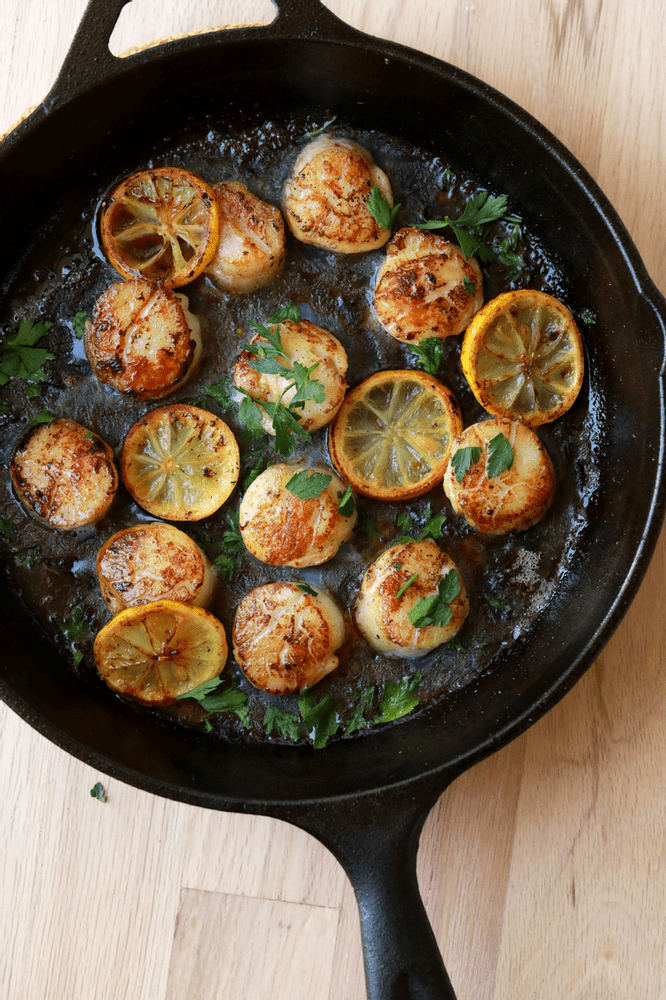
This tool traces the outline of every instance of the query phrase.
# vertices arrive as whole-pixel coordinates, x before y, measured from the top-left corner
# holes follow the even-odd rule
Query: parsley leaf
[[[503,433],[499,433],[489,441],[488,446],[489,457],[488,466],[488,473],[489,479],[497,476],[506,469],[507,470],[511,469],[513,462],[513,450],[510,443]]]
[[[410,518],[409,514],[406,510],[402,510],[396,517],[396,522],[397,526],[401,528],[405,532],[409,530],[410,526]]]
[[[353,690],[350,700],[353,703],[358,702],[355,706],[344,730],[344,735],[350,735],[363,727],[366,721],[365,716],[367,712],[371,709],[375,692],[375,688],[371,685],[363,685]]]
[[[213,561],[222,580],[230,581],[244,566],[246,548],[239,527],[239,515],[238,511],[229,510],[226,521],[229,526],[225,531],[215,547],[218,552]]]
[[[74,663],[77,667],[83,658],[83,653],[78,649],[75,648],[75,642],[89,634],[89,626],[84,617],[84,613],[81,607],[76,607],[73,611],[69,618],[62,622],[55,620],[58,627],[64,635],[74,656]]]
[[[268,318],[267,323],[272,324],[277,324],[286,321],[300,322],[301,316],[299,307],[295,305],[292,301],[289,301],[287,305],[280,308]]]
[[[381,228],[392,229],[397,215],[401,207],[401,203],[391,209],[387,200],[381,195],[379,187],[376,183],[372,188],[367,204],[368,210]]]
[[[332,475],[315,472],[311,470],[305,469],[294,474],[285,485],[287,490],[289,490],[293,495],[302,500],[314,499],[320,496],[327,488],[332,480]]]
[[[511,611],[511,607],[498,601],[491,596],[486,594],[484,597],[488,604],[492,607],[501,610]]]
[[[447,516],[443,514],[432,514],[432,505],[428,504],[425,509],[425,522],[423,530],[417,536],[403,535],[394,540],[394,544],[405,543],[413,541],[419,542],[429,537],[437,540],[441,535],[444,523],[447,521]],[[403,511],[396,517],[396,523],[404,530],[409,530],[411,526],[409,515],[407,511]]]
[[[306,690],[298,701],[298,706],[304,723],[311,738],[315,749],[323,748],[331,737],[337,732],[340,724],[339,711],[342,707],[340,703],[332,699],[330,695],[325,695],[323,699],[315,705],[313,692],[311,688]]]
[[[43,348],[33,346],[46,334],[53,324],[47,321],[36,322],[30,319],[21,322],[17,331],[13,336],[5,335],[0,344],[0,386],[5,386],[12,378],[23,378],[26,383],[26,396],[33,397],[41,394],[40,382],[48,381],[49,376],[43,371],[42,366],[47,360],[55,360],[55,356]]]
[[[467,651],[469,647],[469,640],[455,636],[445,643],[446,648],[456,651]]]
[[[102,782],[97,782],[90,790],[90,796],[102,802],[106,802],[106,793],[101,783]]]
[[[322,126],[318,128],[305,133],[302,135],[297,137],[297,141],[303,139],[308,138],[312,138],[320,134],[337,119],[337,115],[335,115],[330,119]]]
[[[297,444],[294,437],[299,437],[309,442],[311,438],[309,432],[300,424],[298,416],[280,402],[275,403],[265,400],[260,405],[268,414],[272,421],[275,433],[274,448],[277,453],[287,458],[296,450]]]
[[[85,324],[91,319],[85,311],[79,311],[72,317],[72,327],[77,338],[77,339],[81,339],[83,336]]]
[[[457,572],[451,569],[440,581],[438,585],[438,593],[429,597],[421,598],[407,615],[412,625],[417,628],[422,628],[433,624],[444,627],[448,624],[453,616],[453,612],[449,606],[460,592],[461,587]]]
[[[198,406],[205,406],[205,397],[208,396],[215,400],[225,412],[233,407],[233,400],[230,392],[231,380],[228,376],[215,383],[212,383],[204,387],[200,396],[193,400],[193,405]]]
[[[286,712],[274,705],[269,705],[264,716],[263,724],[269,736],[276,729],[283,738],[292,740],[297,742],[302,739],[302,734],[300,728],[300,720],[299,716],[293,713]]]
[[[308,595],[313,596],[318,596],[318,592],[313,589],[310,585],[306,583],[297,584],[297,589]]]
[[[378,713],[373,721],[373,725],[376,725],[393,721],[409,713],[419,704],[419,700],[415,696],[415,692],[421,682],[422,676],[419,672],[403,677],[399,682],[387,681],[382,698],[379,705]]]
[[[375,518],[367,511],[361,509],[354,531],[359,534],[370,537],[375,537],[382,538],[381,533],[377,525]]]
[[[596,314],[589,308],[584,308],[579,311],[579,316],[582,321],[589,325],[593,325],[596,324],[597,320]]]
[[[418,343],[408,345],[408,350],[420,360],[420,367],[428,373],[433,375],[437,373],[443,356],[444,346],[443,338],[435,337],[422,338]]]
[[[238,679],[234,676],[231,682],[231,686],[222,691],[218,690],[223,681],[218,677],[205,682],[186,694],[178,696],[178,700],[193,699],[200,703],[206,712],[205,721],[213,714],[224,713],[233,713],[239,718],[245,728],[249,727],[249,711],[247,707],[248,697],[246,693],[238,689]],[[206,728],[210,729],[210,723]]]
[[[457,449],[451,459],[451,463],[455,471],[457,481],[460,483],[471,466],[477,462],[481,456],[483,448],[479,446],[471,446]]]
[[[349,517],[353,515],[355,508],[355,502],[351,485],[348,485],[346,491],[337,491],[337,496],[339,500],[338,509],[339,512],[342,516]]]
[[[28,426],[36,426],[43,423],[50,423],[56,418],[47,408],[43,408],[40,412],[31,418],[28,423]]]
[[[485,191],[480,191],[468,198],[463,214],[456,220],[446,216],[441,220],[431,220],[416,224],[416,228],[431,230],[450,227],[458,240],[466,258],[477,255],[482,262],[490,263],[496,260],[495,253],[482,242],[484,227],[493,222],[503,220],[514,221],[515,217],[506,215],[507,199],[505,195],[493,196]]]
[[[18,538],[18,530],[11,520],[0,517],[0,531],[6,540],[12,540]]]
[[[418,579],[419,573],[414,573],[401,587],[396,594],[395,597],[396,600],[402,597],[410,585],[414,583]]]
[[[475,288],[474,284],[466,274],[463,278],[463,284],[469,295],[473,297]]]

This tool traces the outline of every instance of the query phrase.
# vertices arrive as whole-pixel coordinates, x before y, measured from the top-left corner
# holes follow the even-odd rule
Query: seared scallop
[[[294,165],[292,174],[285,186],[284,199],[287,221],[293,235],[302,242],[342,253],[358,253],[382,247],[390,239],[390,229],[381,227],[370,212],[367,204],[373,187],[377,185],[382,196],[393,208],[393,197],[389,180],[384,172],[375,165],[369,153],[351,140],[321,136],[309,143],[301,152]]]
[[[131,279],[115,283],[105,290],[95,304],[92,319],[85,324],[84,346],[87,357],[97,378],[125,395],[147,399],[160,399],[183,385],[197,366],[201,350],[200,321],[188,310],[188,297],[145,279]]]
[[[555,492],[556,480],[552,463],[543,445],[534,431],[520,423],[504,419],[495,419],[477,423],[466,428],[454,442],[449,463],[444,478],[444,490],[456,513],[462,514],[470,525],[483,534],[500,534],[527,529],[539,521],[550,506]],[[498,443],[506,449],[507,441],[512,453],[511,466],[494,475],[492,455]],[[461,463],[463,457],[467,467],[463,474]],[[501,434],[506,442],[498,439]],[[472,449],[469,453],[462,449]]]
[[[382,554],[366,571],[354,610],[354,616],[359,629],[368,642],[375,650],[405,658],[421,656],[452,638],[459,630],[467,617],[469,606],[464,585],[452,560],[432,539],[396,544]],[[451,572],[455,574],[453,591],[458,593],[441,609],[440,620],[450,619],[446,624],[425,624],[417,628],[410,619],[410,613],[419,620],[418,613],[423,605],[418,602],[441,596],[440,587]]]
[[[336,475],[318,467],[313,472],[328,475],[330,482],[317,497],[302,500],[287,488],[287,484],[300,472],[308,472],[308,466],[277,464],[271,466],[258,476],[245,493],[239,507],[239,527],[246,547],[258,559],[267,564],[291,566],[297,568],[321,564],[333,558],[341,544],[350,538],[357,519],[356,510],[349,516],[342,515],[338,508],[347,485]]]
[[[295,581],[269,583],[250,592],[237,608],[233,630],[233,648],[236,661],[250,682],[256,687],[271,694],[287,695],[314,685],[338,666],[338,658],[335,654],[345,639],[344,619],[341,612],[330,596],[322,590]]]
[[[462,333],[483,302],[483,285],[480,267],[474,257],[467,259],[460,248],[435,233],[411,227],[399,229],[386,248],[386,257],[377,274],[374,296],[374,308],[380,322],[386,331],[396,339],[409,343],[432,337],[444,338]]]
[[[117,532],[99,549],[96,565],[102,596],[112,613],[116,614],[125,608],[164,599],[205,607],[211,599],[217,579],[214,569],[206,556],[195,542],[186,534],[172,525],[160,521],[146,524],[139,524]]]
[[[241,182],[229,181],[213,186],[220,215],[220,235],[216,255],[205,270],[223,291],[233,294],[250,292],[269,284],[277,275],[284,261],[285,247],[284,223],[279,209],[263,201],[249,191]]]
[[[270,327],[274,331],[279,330],[282,347],[287,358],[275,358],[285,369],[285,375],[264,374],[254,370],[250,365],[254,355],[247,351],[242,351],[234,367],[234,383],[240,388],[244,389],[257,401],[282,402],[287,405],[297,392],[295,387],[284,393],[285,388],[294,380],[290,373],[296,361],[307,368],[317,365],[310,377],[324,387],[325,399],[320,403],[308,398],[299,413],[301,425],[307,430],[314,430],[330,422],[342,404],[347,387],[345,378],[348,365],[347,355],[343,346],[333,335],[308,321],[287,321]],[[263,415],[262,424],[267,433],[274,434],[273,424],[268,415]],[[258,334],[251,339],[252,344],[265,340]]]
[[[106,514],[113,501],[119,482],[112,449],[98,436],[73,420],[61,419],[37,427],[22,448],[16,452],[11,463],[11,474],[16,492],[28,511],[53,527],[63,530],[71,530],[97,521]]]

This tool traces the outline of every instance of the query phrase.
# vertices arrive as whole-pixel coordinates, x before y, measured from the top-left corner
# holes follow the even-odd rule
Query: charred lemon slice
[[[179,287],[197,278],[211,262],[216,252],[219,236],[219,210],[213,190],[207,183],[188,171],[173,166],[137,172],[119,184],[103,207],[101,218],[101,238],[109,261],[122,276],[128,278],[138,277],[162,282],[169,287]]]
[[[213,615],[203,609],[168,600],[163,600],[136,607],[127,608],[111,620],[97,635],[93,646],[97,668],[104,681],[118,694],[151,706],[166,706],[203,683],[218,676],[224,667],[228,653],[228,646],[223,626]]]
[[[233,434],[224,421],[207,411],[181,403],[157,408],[144,416],[130,430],[125,441],[121,458],[121,477],[131,495],[139,505],[152,514],[167,520],[199,520],[210,515],[222,505],[232,492],[238,480],[240,468],[239,449]]]
[[[358,492],[367,496],[391,502],[418,497],[433,488],[443,476],[449,457],[452,440],[462,431],[462,420],[457,400],[443,384],[425,372],[404,370],[377,372],[348,393],[330,429],[329,448],[331,459],[341,476]]]
[[[561,302],[546,293],[528,289],[505,292],[493,299],[476,313],[465,333],[461,354],[462,369],[478,402],[493,415],[518,420],[531,427],[552,421],[564,414],[573,404],[581,388],[584,374],[584,356],[581,336],[571,313]]]

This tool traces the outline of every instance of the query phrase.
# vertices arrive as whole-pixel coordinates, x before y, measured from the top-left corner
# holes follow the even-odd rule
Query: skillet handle
[[[367,796],[341,809],[336,804],[319,805],[310,815],[281,815],[313,835],[331,851],[344,868],[353,886],[359,910],[368,1000],[457,1000],[420,895],[416,872],[416,858],[420,834],[427,816],[443,789],[439,788],[425,797],[393,789],[389,792]]]

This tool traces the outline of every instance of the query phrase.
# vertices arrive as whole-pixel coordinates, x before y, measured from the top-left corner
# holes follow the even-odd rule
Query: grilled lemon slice
[[[94,652],[97,668],[104,681],[118,694],[151,706],[165,706],[221,673],[228,655],[228,646],[223,626],[213,615],[203,609],[168,600],[163,600],[123,610],[103,627],[95,639]]]
[[[371,376],[348,393],[329,431],[329,452],[334,465],[342,477],[360,494],[391,502],[418,497],[433,488],[442,478],[448,462],[452,440],[462,431],[462,419],[459,406],[453,394],[440,382],[423,371],[382,371]]]
[[[216,251],[219,238],[219,210],[213,190],[207,183],[188,171],[174,167],[164,167],[138,172],[125,179],[113,192],[103,207],[101,218],[102,242],[109,261],[124,278],[140,277],[162,282],[169,287],[177,287],[192,281],[202,273],[211,261]]]
[[[569,310],[560,301],[545,293],[528,288],[504,293],[491,300],[475,315],[465,333],[461,353],[462,370],[478,402],[495,416],[521,420],[525,425],[532,427],[557,419],[572,406],[581,388],[584,374],[584,356],[581,335]]]
[[[240,454],[233,433],[219,417],[197,407],[180,404],[173,404],[155,409],[144,416],[128,431],[121,458],[121,475],[126,487],[138,504],[153,515],[169,520],[199,520],[212,514],[226,501],[237,483],[240,470]]]

